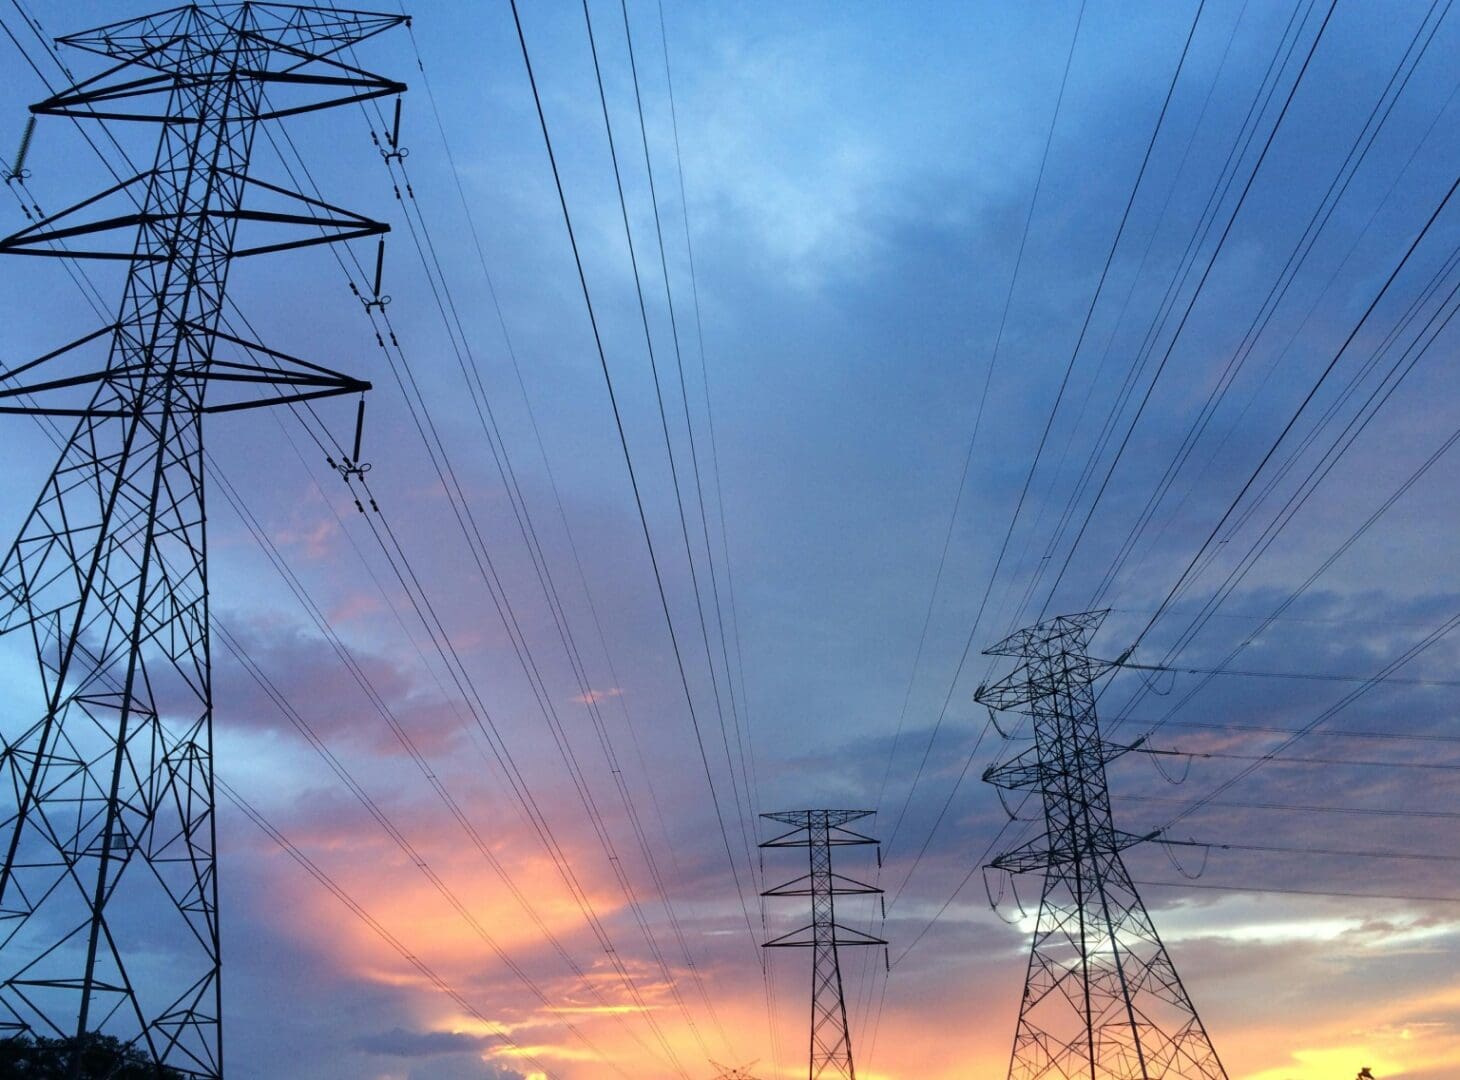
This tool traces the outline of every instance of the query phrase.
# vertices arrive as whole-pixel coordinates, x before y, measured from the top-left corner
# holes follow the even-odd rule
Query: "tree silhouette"
[[[34,1038],[22,1035],[0,1041],[0,1080],[73,1080],[70,1067],[73,1054],[79,1058],[75,1080],[184,1080],[184,1074],[173,1068],[153,1064],[145,1054],[113,1037],[94,1033],[78,1039]]]

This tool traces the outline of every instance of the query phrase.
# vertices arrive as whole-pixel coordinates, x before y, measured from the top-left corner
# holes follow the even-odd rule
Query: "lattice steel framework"
[[[809,1080],[825,1077],[856,1078],[838,955],[839,946],[885,946],[887,942],[836,922],[835,897],[842,895],[875,895],[883,890],[832,871],[832,851],[836,846],[875,845],[879,841],[846,828],[849,823],[869,816],[875,811],[829,810],[802,810],[761,814],[766,819],[793,826],[792,830],[759,845],[763,848],[808,848],[809,873],[763,893],[767,896],[806,896],[811,898],[812,920],[808,925],[765,942],[765,948],[809,948],[813,950],[812,1000],[809,1063]]]
[[[730,1067],[711,1061],[711,1065],[720,1070],[714,1080],[759,1080],[754,1076],[748,1071],[750,1066]]]
[[[406,87],[341,62],[339,52],[404,20],[402,16],[258,3],[181,7],[60,39],[61,43],[110,57],[116,65],[32,107],[37,114],[158,123],[161,131],[153,165],[144,172],[0,242],[0,253],[125,260],[128,270],[117,321],[36,360],[3,371],[0,412],[76,417],[76,426],[0,569],[0,635],[28,631],[42,681],[39,708],[11,700],[4,708],[0,771],[0,1033],[70,1041],[73,1076],[82,1047],[117,1046],[156,1065],[158,1075],[219,1078],[223,1067],[211,684],[202,438],[203,415],[365,390],[369,384],[250,341],[227,330],[222,303],[234,258],[385,232],[387,226],[247,175],[260,122],[399,92]]]
[[[1226,1074],[1125,866],[1121,851],[1146,839],[1114,828],[1107,786],[1106,763],[1133,748],[1107,744],[1100,735],[1093,683],[1116,664],[1091,658],[1086,647],[1107,614],[1106,610],[1058,617],[1020,631],[985,651],[987,655],[1017,657],[1020,665],[999,683],[979,688],[974,699],[992,709],[1016,709],[1033,718],[1034,745],[1005,764],[988,769],[983,778],[1001,788],[1037,791],[1042,798],[1046,833],[997,857],[990,865],[1016,874],[1043,871],[1044,880],[1009,1072],[1011,1080],[1082,1077],[1091,1080],[1225,1080]]]

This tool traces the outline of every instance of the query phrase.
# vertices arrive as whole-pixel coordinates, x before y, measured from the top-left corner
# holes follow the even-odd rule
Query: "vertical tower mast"
[[[794,826],[791,831],[758,845],[762,848],[804,847],[808,849],[809,873],[765,892],[765,896],[806,896],[811,898],[812,920],[808,925],[764,943],[767,948],[799,947],[813,949],[813,964],[809,1080],[832,1076],[856,1080],[837,947],[886,945],[885,941],[837,923],[834,903],[837,896],[880,894],[882,890],[832,871],[832,849],[837,846],[878,844],[877,840],[845,828],[846,824],[871,815],[875,811],[803,810],[761,814],[763,818]]]
[[[1034,745],[1007,763],[987,770],[983,779],[1003,788],[1035,790],[1042,796],[1046,833],[997,857],[990,865],[1013,873],[1045,872],[1009,1074],[1011,1080],[1082,1078],[1094,1080],[1225,1080],[1226,1074],[1124,864],[1121,851],[1146,839],[1114,828],[1106,779],[1106,763],[1134,748],[1105,743],[1100,734],[1093,683],[1116,664],[1090,658],[1087,645],[1107,614],[1106,610],[1058,617],[1017,632],[984,652],[1019,658],[1019,666],[999,683],[978,688],[974,700],[995,709],[1018,709],[1033,718]]]
[[[180,1077],[222,1077],[221,999],[202,428],[203,415],[365,390],[369,384],[239,337],[227,330],[222,304],[233,258],[386,232],[384,225],[248,176],[259,122],[403,91],[406,87],[333,59],[342,49],[404,21],[404,17],[260,3],[181,7],[59,40],[117,61],[114,67],[33,107],[33,113],[156,123],[161,131],[152,168],[0,242],[0,253],[123,260],[130,264],[116,321],[34,361],[1,369],[0,412],[75,417],[76,426],[0,569],[0,636],[28,630],[41,677],[40,700],[0,706],[0,1034],[58,1039],[71,1046],[73,1076],[81,1049],[111,1046]]]

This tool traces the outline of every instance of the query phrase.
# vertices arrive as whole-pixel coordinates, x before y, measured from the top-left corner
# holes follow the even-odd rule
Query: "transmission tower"
[[[729,1067],[711,1061],[711,1065],[720,1070],[714,1080],[759,1080],[748,1071],[751,1066]]]
[[[806,896],[811,898],[812,922],[803,927],[765,942],[767,948],[809,948],[813,950],[812,998],[809,1065],[809,1078],[834,1077],[856,1078],[838,955],[838,946],[886,946],[886,942],[836,922],[835,898],[840,895],[879,895],[883,890],[832,872],[832,849],[837,846],[874,845],[879,841],[846,828],[846,824],[871,815],[875,811],[823,810],[804,810],[761,814],[766,819],[793,826],[792,830],[758,845],[762,848],[808,848],[809,873],[763,893],[767,896]]]
[[[60,458],[0,567],[0,636],[26,630],[40,672],[40,701],[5,703],[0,759],[0,1035],[43,1038],[71,1046],[71,1076],[85,1047],[118,1046],[151,1062],[158,1075],[221,1078],[223,1069],[213,744],[202,428],[203,415],[367,390],[369,384],[235,335],[223,319],[225,284],[234,258],[386,232],[385,225],[248,176],[259,123],[399,92],[406,87],[339,61],[340,51],[404,21],[404,17],[261,3],[182,7],[59,39],[60,43],[111,58],[115,65],[32,107],[33,114],[157,123],[161,134],[150,169],[0,242],[0,253],[126,261],[126,279],[117,319],[32,362],[10,366],[0,390],[0,412],[76,418]]]
[[[1043,800],[1045,834],[1000,855],[989,866],[1013,873],[1045,873],[1009,1073],[1011,1080],[1086,1078],[1093,1080],[1225,1080],[1226,1074],[1123,862],[1121,851],[1146,839],[1114,828],[1107,787],[1106,763],[1134,748],[1107,744],[1100,735],[1093,682],[1117,665],[1089,657],[1086,647],[1108,612],[1095,611],[1055,618],[1013,634],[984,653],[1019,658],[1017,669],[998,683],[978,688],[974,699],[992,709],[1017,709],[1033,718],[1034,745],[1005,764],[989,768],[983,779],[1003,788],[1037,791]]]

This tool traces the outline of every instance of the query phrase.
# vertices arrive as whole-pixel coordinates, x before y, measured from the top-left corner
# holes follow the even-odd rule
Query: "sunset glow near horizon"
[[[209,417],[209,530],[227,1062],[235,1080],[700,1080],[737,1066],[764,1080],[805,1076],[811,969],[808,951],[759,948],[808,920],[805,900],[756,894],[805,872],[805,850],[755,850],[776,828],[758,813],[809,806],[876,809],[859,827],[883,846],[838,849],[835,870],[886,889],[886,922],[873,897],[839,899],[838,917],[891,943],[841,954],[860,1080],[963,1080],[1006,1075],[1040,882],[976,868],[1039,833],[1038,814],[980,777],[1030,744],[972,700],[1013,665],[980,651],[1038,616],[1110,607],[1092,651],[1114,660],[1138,637],[1329,362],[1340,359],[1250,495],[1131,659],[1177,671],[1119,670],[1100,685],[1106,734],[1189,756],[1126,755],[1108,767],[1116,824],[1138,836],[1171,826],[1125,858],[1231,1080],[1451,1080],[1460,1074],[1457,643],[1445,628],[1460,610],[1456,530],[1457,331],[1444,323],[1387,395],[1385,338],[1417,297],[1443,308],[1457,281],[1460,206],[1445,206],[1369,318],[1364,314],[1460,173],[1460,15],[1421,0],[1173,3],[664,5],[588,4],[643,294],[641,315],[583,7],[521,3],[522,23],[616,398],[611,405],[509,5],[432,0],[350,61],[402,81],[409,190],[397,191],[372,139],[392,104],[289,118],[256,143],[252,171],[389,223],[383,286],[400,356],[379,346],[347,281],[376,257],[369,239],[341,264],[323,247],[239,262],[228,291],[260,336],[288,353],[371,380],[362,447],[378,515],[331,469],[311,435],[353,436],[354,399],[323,401],[308,431],[288,409]],[[0,263],[1,366],[12,367],[94,327],[98,318],[59,260]],[[50,211],[112,182],[73,124],[40,118],[26,187]],[[45,428],[0,416],[0,533],[13,537],[56,458]],[[0,39],[0,137],[8,144],[46,89],[10,41]],[[151,10],[132,1],[27,2],[51,36]],[[4,730],[40,709],[33,660],[0,637]],[[1380,405],[1308,496],[1303,478],[1368,399]],[[676,639],[671,639],[619,441],[618,408]],[[1060,567],[1138,405],[1141,415],[1067,569]],[[1242,574],[1173,660],[1164,659],[1235,570]],[[1104,266],[1159,117],[1161,126],[1114,258]],[[114,308],[122,271],[99,264],[86,272]],[[1288,259],[1316,213],[1322,226],[1287,288]],[[1372,689],[1363,682],[1434,633],[1436,639]],[[112,127],[139,161],[157,133]],[[636,105],[636,74],[659,214],[657,229]],[[65,80],[33,36],[20,38],[58,87]],[[102,69],[81,53],[64,57],[78,80]],[[1383,118],[1355,168],[1348,152]],[[3,233],[26,224],[9,198]]]

